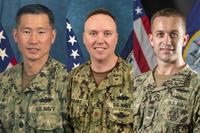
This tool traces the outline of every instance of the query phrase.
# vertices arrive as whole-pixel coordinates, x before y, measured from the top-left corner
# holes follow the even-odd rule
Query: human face
[[[115,53],[114,54],[118,39],[118,34],[116,30],[116,25],[114,21],[110,16],[102,14],[98,14],[90,17],[85,23],[84,31],[83,36],[83,40],[90,55],[92,61],[96,60],[97,61],[107,60],[111,60],[116,56]]]
[[[150,39],[150,42],[154,50],[155,54],[157,58],[158,64],[161,60],[161,62],[171,63],[179,61],[181,58],[182,60],[182,47],[185,46],[188,40],[188,35],[186,35],[184,30],[183,27],[183,23],[181,18],[179,17],[169,17],[159,16],[161,17],[156,17],[152,25],[152,34],[149,35]]]
[[[20,21],[18,26],[13,31],[13,35],[14,39],[17,44],[19,49],[23,56],[25,62],[26,61],[46,61],[49,55],[49,53],[51,46],[54,42],[56,34],[56,33],[55,29],[52,28],[49,23],[49,19],[47,15],[45,14],[25,14],[20,17]]]

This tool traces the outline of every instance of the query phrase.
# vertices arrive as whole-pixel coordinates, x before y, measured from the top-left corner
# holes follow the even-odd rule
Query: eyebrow
[[[163,30],[157,30],[159,31],[155,31],[155,33],[164,32]],[[179,31],[177,30],[171,30],[170,33],[172,32],[176,32],[179,33]]]
[[[19,29],[26,30],[24,29],[28,30],[32,30],[32,28],[25,26],[23,27],[22,27]],[[36,30],[48,30],[48,28],[41,27],[37,27]]]

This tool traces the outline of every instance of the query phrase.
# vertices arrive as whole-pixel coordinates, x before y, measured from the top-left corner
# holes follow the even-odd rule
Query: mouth
[[[170,48],[160,48],[160,50],[167,51],[174,51],[174,49]]]
[[[38,48],[27,48],[28,51],[33,54],[37,53],[39,50]]]
[[[101,47],[95,47],[94,49],[98,51],[102,51],[106,49],[107,48]]]
[[[160,48],[160,51],[164,54],[172,54],[174,50],[175,49],[169,48]]]

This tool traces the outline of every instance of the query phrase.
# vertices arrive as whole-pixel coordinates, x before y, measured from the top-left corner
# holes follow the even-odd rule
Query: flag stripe
[[[133,39],[134,49],[133,47],[134,51],[134,56],[135,60],[137,63],[140,69],[140,70],[142,73],[148,71],[150,69],[143,53],[143,49],[142,51],[141,47],[140,43],[139,43],[135,33],[135,31],[133,35]]]
[[[153,50],[150,44],[148,37],[148,33],[150,33],[150,27],[149,29],[150,25],[148,23],[148,18],[146,17],[142,17],[142,19],[138,19],[135,21],[134,22],[134,32],[135,30],[136,37],[138,40],[138,42],[142,50],[140,51],[143,51],[144,57],[144,59],[145,57],[149,68],[150,69],[151,69],[155,66],[156,62],[154,55]]]
[[[11,62],[12,65],[16,65],[17,63],[16,59],[15,58],[11,58],[10,62]]]
[[[133,56],[134,64],[133,63],[134,67],[134,74],[137,75],[141,74],[141,70],[140,69],[137,62],[136,61],[135,56]]]
[[[151,31],[150,23],[148,17],[147,16],[143,16],[142,18],[141,16],[142,23],[145,30],[148,35]]]
[[[12,65],[12,63],[9,63],[6,68],[5,70],[7,70],[15,65]]]

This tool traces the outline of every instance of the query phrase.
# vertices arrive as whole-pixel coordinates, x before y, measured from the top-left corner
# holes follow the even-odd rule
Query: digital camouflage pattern
[[[68,75],[64,66],[58,62],[50,58],[40,72],[33,80],[31,85],[24,90],[21,89],[22,84],[22,71],[23,63],[17,65],[5,72],[0,75],[0,133],[24,133],[41,132],[39,133],[48,132],[48,133],[52,132],[57,133],[64,132],[63,126],[64,122],[62,116],[66,115],[63,110],[67,110],[61,107],[67,103],[66,94],[66,81]]]
[[[161,87],[156,87],[156,84],[153,75],[154,70],[137,77],[134,80],[134,113],[133,111],[134,119],[134,128],[135,132],[146,133],[179,133],[200,132],[200,75],[192,70],[187,66],[164,82]]]
[[[96,85],[95,80],[91,73],[90,65],[91,63],[90,61],[83,65],[75,69],[71,72],[69,77],[71,81],[69,88],[71,88],[70,118],[71,122],[69,122],[74,129],[75,133],[128,133],[132,132],[133,117],[132,116],[132,107],[133,103],[132,96],[132,79],[133,75],[131,71],[132,67],[126,63],[120,57],[115,67],[99,85],[99,86]]]

